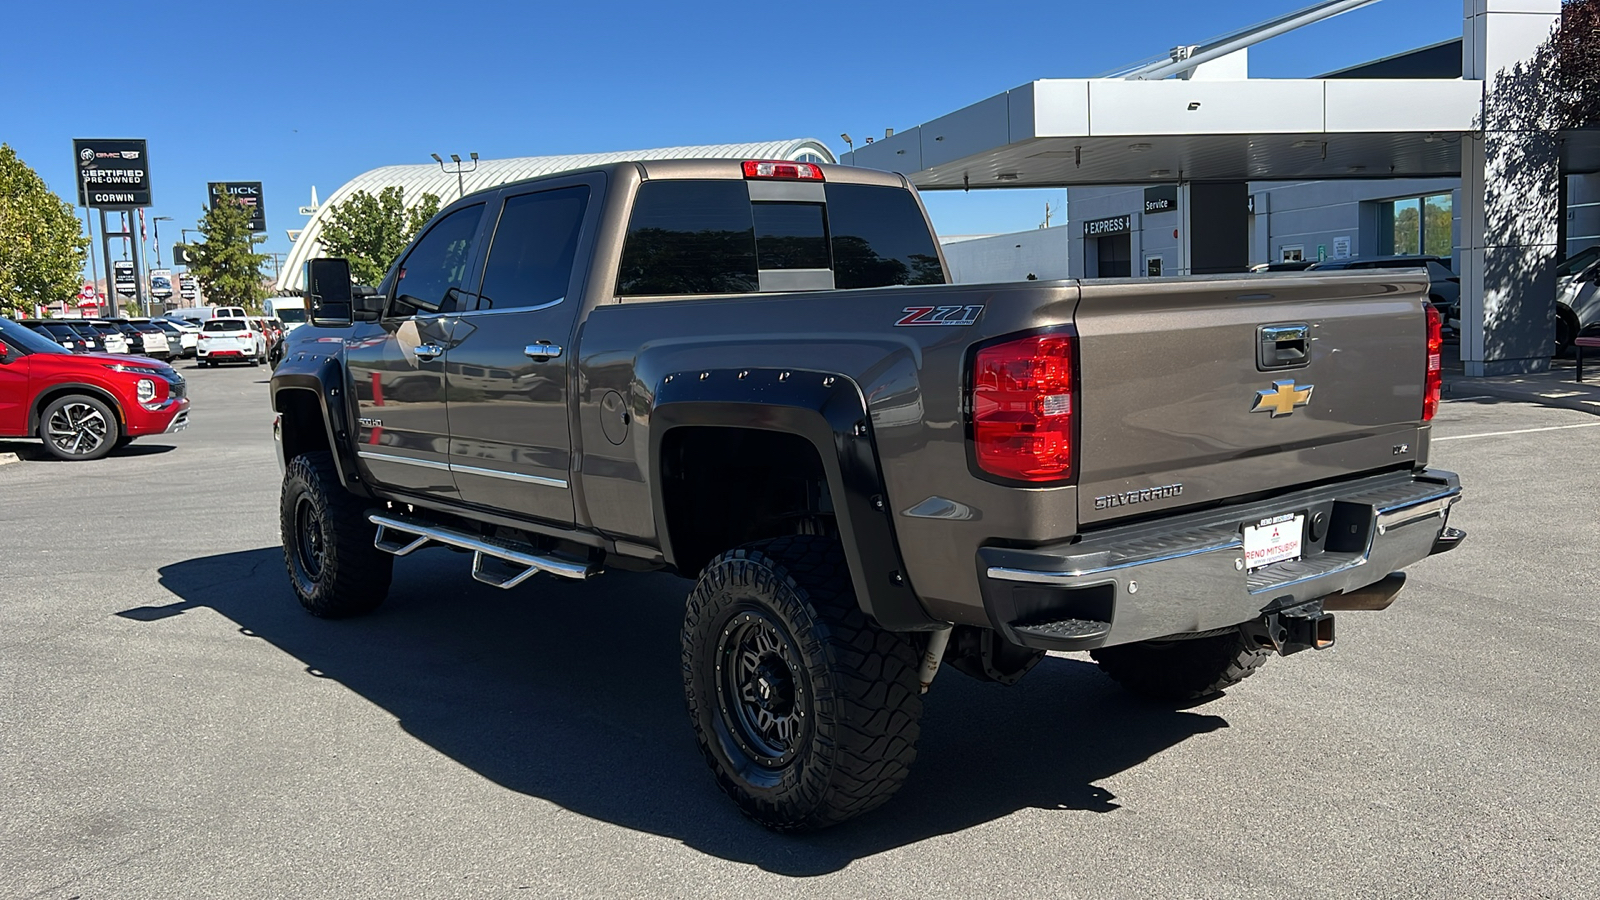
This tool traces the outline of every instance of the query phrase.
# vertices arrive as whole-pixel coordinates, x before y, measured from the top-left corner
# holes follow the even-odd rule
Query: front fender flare
[[[291,392],[303,392],[316,396],[327,443],[330,448],[340,480],[345,488],[361,496],[371,496],[361,479],[351,442],[350,414],[347,401],[348,393],[344,367],[339,357],[299,353],[283,361],[275,371],[271,381],[272,404],[275,411],[284,412],[283,398]]]
[[[715,426],[769,430],[799,435],[815,448],[824,468],[843,545],[860,607],[883,627],[893,631],[932,630],[945,625],[929,617],[910,584],[901,559],[863,395],[858,385],[847,377],[823,372],[767,369],[730,369],[670,373],[656,387],[649,419],[650,478],[657,535],[666,559],[674,559],[663,496],[662,451],[664,436],[679,426]]]

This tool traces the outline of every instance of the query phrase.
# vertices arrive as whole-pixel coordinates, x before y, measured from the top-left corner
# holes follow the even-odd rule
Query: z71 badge
[[[984,304],[963,306],[937,306],[908,307],[903,309],[905,315],[896,322],[896,326],[969,326],[975,323],[984,309]]]

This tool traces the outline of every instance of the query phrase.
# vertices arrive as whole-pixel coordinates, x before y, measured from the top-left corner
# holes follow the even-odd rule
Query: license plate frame
[[[1247,571],[1252,572],[1279,562],[1298,560],[1304,557],[1304,525],[1306,516],[1302,511],[1262,519],[1253,524],[1246,523],[1240,526]]]

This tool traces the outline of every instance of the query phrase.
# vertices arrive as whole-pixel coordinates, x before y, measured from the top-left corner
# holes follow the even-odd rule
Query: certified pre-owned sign
[[[145,139],[75,139],[74,147],[79,205],[92,208],[123,208],[148,207],[153,203]]]
[[[211,182],[209,188],[212,208],[216,208],[224,197],[230,197],[236,202],[243,203],[251,209],[252,216],[250,226],[251,232],[266,232],[266,228],[264,207],[261,182]]]

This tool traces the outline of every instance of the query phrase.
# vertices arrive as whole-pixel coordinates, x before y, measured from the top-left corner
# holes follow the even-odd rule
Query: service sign
[[[1144,213],[1153,214],[1177,211],[1179,198],[1177,185],[1161,185],[1144,188]]]
[[[253,232],[266,232],[265,213],[261,182],[209,182],[209,188],[211,207],[216,208],[224,197],[229,197],[248,206],[252,213],[249,229]]]
[[[79,206],[106,209],[145,207],[152,205],[152,195],[145,139],[76,139],[73,143],[76,168]]]
[[[136,295],[136,281],[133,263],[129,260],[116,260],[113,264],[115,292],[123,297],[132,297]]]

